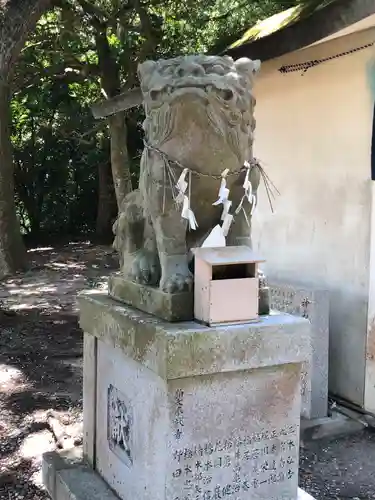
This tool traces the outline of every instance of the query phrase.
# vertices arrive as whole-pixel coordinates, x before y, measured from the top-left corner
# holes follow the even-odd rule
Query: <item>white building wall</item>
[[[367,63],[375,53],[371,48],[327,62],[310,69],[305,73],[297,72],[282,74],[277,69],[284,64],[293,64],[336,54],[375,40],[375,30],[369,30],[302,50],[264,64],[256,83],[255,92],[257,101],[256,112],[255,156],[260,159],[267,173],[281,193],[275,201],[275,214],[271,213],[266,196],[262,187],[259,205],[253,219],[253,245],[268,259],[264,269],[270,277],[287,282],[328,289],[331,293],[330,338],[330,390],[360,405],[364,405],[367,322],[370,264],[371,186],[371,148],[373,101],[368,82]]]

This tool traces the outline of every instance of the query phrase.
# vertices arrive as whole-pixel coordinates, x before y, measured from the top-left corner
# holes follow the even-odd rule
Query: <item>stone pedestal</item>
[[[109,295],[113,298],[121,302],[145,312],[152,314],[169,322],[188,321],[194,319],[194,299],[193,292],[185,292],[172,294],[161,291],[158,287],[154,287],[138,284],[126,279],[119,273],[114,273],[109,277],[108,286]]]
[[[298,467],[301,367],[310,355],[309,321],[285,314],[266,316],[256,322],[243,325],[208,327],[192,322],[171,324],[117,302],[99,292],[90,292],[79,297],[81,314],[80,323],[85,335],[84,384],[84,456],[122,500],[240,500],[251,499],[274,500],[296,500],[298,496]]]

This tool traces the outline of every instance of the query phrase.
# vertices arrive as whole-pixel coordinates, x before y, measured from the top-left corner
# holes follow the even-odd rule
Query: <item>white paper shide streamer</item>
[[[191,189],[191,172],[189,169],[185,168],[182,172],[177,182],[176,187],[178,191],[178,194],[176,198],[176,203],[182,204],[182,208],[181,217],[187,220],[189,224],[189,229],[195,230],[198,226],[194,213],[190,207]],[[187,173],[189,175],[189,179],[190,180],[186,181],[186,177]],[[188,194],[185,193],[188,188]]]
[[[221,175],[222,177],[221,183],[219,191],[219,197],[217,201],[212,204],[216,206],[225,202],[224,201],[228,200],[229,192],[230,192],[228,188],[226,186],[226,177],[229,171],[229,169],[225,169]]]
[[[226,169],[222,172],[218,198],[213,204],[213,206],[223,205],[223,210],[221,216],[222,225],[215,226],[203,244],[204,247],[209,243],[213,246],[225,246],[225,239],[227,236],[234,218],[230,211],[233,202],[229,200],[230,189],[227,186],[227,176],[230,169]],[[191,206],[191,181],[192,173],[188,168],[184,168],[176,184],[177,194],[175,198],[176,203],[182,205],[181,217],[188,221],[190,230],[195,230],[198,226],[196,218]],[[252,207],[251,216],[255,208],[257,200],[253,193],[250,178],[251,167],[249,163],[245,162],[246,173],[243,185],[244,193],[241,200],[234,213],[236,216],[242,210],[243,214],[248,225],[250,225],[243,204],[244,200],[248,200]]]
[[[242,209],[242,212],[249,227],[250,224],[244,208],[243,207],[243,203],[246,198],[252,207],[251,211],[251,215],[252,215],[256,205],[257,200],[256,196],[252,193],[252,187],[250,179],[250,175],[251,167],[249,163],[245,162],[246,173],[245,178],[243,185],[244,190],[244,194],[238,206],[235,211],[235,214],[238,215]]]
[[[210,233],[204,242],[202,246],[219,247],[226,246],[226,237],[229,231],[233,218],[233,216],[229,213],[232,203],[229,199],[228,200],[230,191],[226,185],[226,177],[229,172],[229,169],[225,169],[221,175],[222,177],[218,196],[218,200],[213,203],[213,206],[223,205],[223,209],[221,219],[223,221],[222,226],[216,225]]]
[[[226,185],[226,178],[229,172],[229,169],[225,169],[221,174],[222,178],[217,201],[213,203],[214,207],[220,204],[223,204],[223,211],[221,216],[221,220],[223,221],[221,228],[224,237],[227,237],[231,224],[233,220],[233,216],[229,213],[232,203],[229,199],[228,200],[230,191]]]
[[[211,231],[207,238],[206,238],[201,246],[202,248],[207,247],[207,248],[224,247],[226,246],[226,241],[222,228],[218,223]]]

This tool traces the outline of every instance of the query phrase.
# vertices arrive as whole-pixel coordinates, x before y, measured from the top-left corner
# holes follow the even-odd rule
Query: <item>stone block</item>
[[[48,493],[52,498],[56,497],[57,484],[56,482],[59,471],[65,469],[79,467],[82,465],[83,454],[81,448],[77,447],[69,450],[65,450],[59,453],[53,452],[48,452],[43,455],[42,468],[42,473],[43,483]]]
[[[310,360],[304,364],[302,371],[302,405],[301,414],[305,417],[310,419],[327,417],[328,407],[328,375],[329,321],[329,292],[322,290],[313,290],[304,287],[271,282],[269,286],[271,298],[271,309],[280,311],[308,319],[311,324],[311,342],[312,348]]]
[[[114,494],[102,478],[86,463],[82,460],[73,467],[60,452],[54,452],[43,455],[43,468],[46,468],[46,461],[48,466],[53,472],[53,482],[59,484],[58,488],[49,494],[53,500],[118,500],[118,496]],[[298,500],[315,500],[309,495],[300,489],[298,491]]]
[[[175,294],[166,293],[158,288],[135,283],[127,280],[119,273],[110,276],[108,284],[108,291],[110,296],[115,299],[128,305],[171,322],[184,321],[192,320],[194,317],[194,305],[193,292],[173,293]]]
[[[314,500],[314,498],[306,492],[300,489],[299,488],[298,495],[298,500]]]
[[[122,500],[197,500],[211,500],[228,496],[241,500],[249,498],[267,500],[296,500],[298,495],[298,464],[300,409],[300,380],[302,363],[310,356],[309,321],[286,314],[269,315],[246,325],[225,325],[212,328],[193,322],[169,323],[114,301],[99,292],[80,295],[81,325],[86,334],[97,338],[96,376],[97,384],[96,395],[95,468]],[[88,363],[94,362],[92,357],[86,357]],[[92,367],[84,368],[91,372]]]

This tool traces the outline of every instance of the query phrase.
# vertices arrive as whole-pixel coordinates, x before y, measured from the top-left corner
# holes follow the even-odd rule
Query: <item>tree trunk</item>
[[[127,129],[125,119],[125,112],[119,112],[109,117],[108,122],[110,135],[111,165],[118,209],[120,209],[124,198],[132,189],[130,176],[129,161],[127,146]],[[121,89],[120,80],[120,66],[116,60],[109,45],[107,36],[106,27],[99,25],[95,27],[97,31],[95,37],[100,74],[101,84],[108,98],[112,98],[119,94]]]
[[[10,90],[9,83],[18,57],[28,35],[34,28],[37,21],[48,5],[48,0],[9,0],[0,4],[0,277],[25,268],[27,263],[26,252],[20,232],[20,226],[16,211],[14,195],[14,171],[10,133]]]
[[[96,226],[96,237],[100,243],[105,243],[113,241],[112,226],[117,214],[117,206],[113,183],[112,180],[111,169],[109,163],[105,162],[98,165],[98,204]]]
[[[127,147],[127,129],[125,119],[125,112],[120,112],[109,117],[108,121],[109,125],[110,139],[111,163],[113,182],[115,189],[117,203],[118,209],[120,209],[123,199],[132,189],[129,165],[129,159]]]
[[[17,217],[14,195],[14,179],[13,162],[10,135],[10,123],[9,86],[3,82],[0,86],[0,277],[3,277],[16,271],[25,268],[27,261],[26,252],[21,235],[19,221]]]

